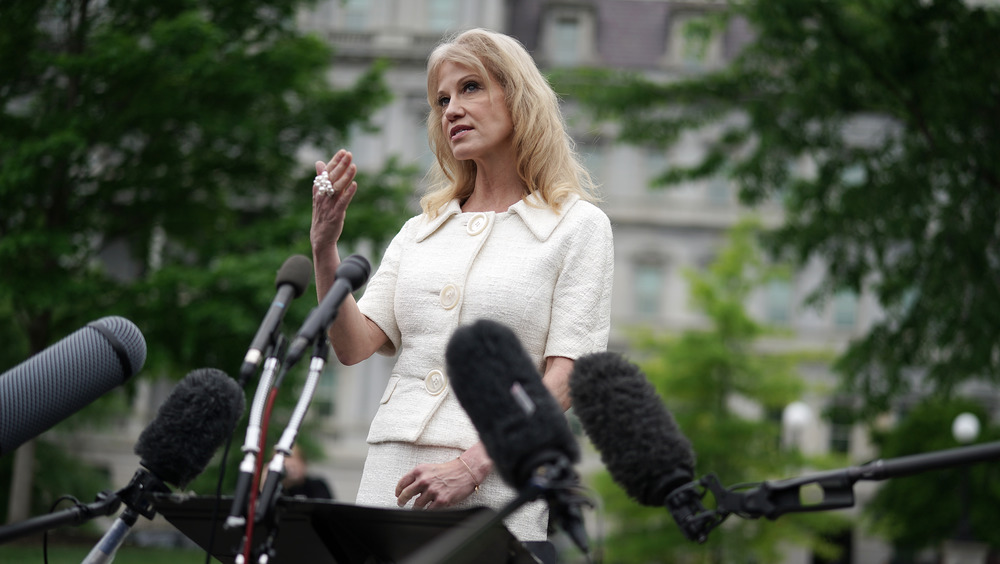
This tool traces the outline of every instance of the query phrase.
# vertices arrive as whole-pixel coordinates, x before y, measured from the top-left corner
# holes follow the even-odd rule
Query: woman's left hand
[[[447,508],[465,499],[475,491],[477,484],[462,461],[457,458],[448,462],[440,464],[420,464],[401,478],[395,489],[398,506],[403,507],[414,497],[414,509]]]

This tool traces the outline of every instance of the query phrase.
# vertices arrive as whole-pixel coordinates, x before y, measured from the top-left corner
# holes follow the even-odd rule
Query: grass
[[[189,549],[124,546],[116,553],[113,564],[202,564],[205,560],[205,551]],[[0,562],[5,564],[44,563],[42,543],[40,542],[30,544],[22,543],[0,545]],[[91,550],[92,545],[74,544],[55,544],[50,543],[48,549],[48,564],[79,564]],[[218,563],[214,558],[211,562]]]

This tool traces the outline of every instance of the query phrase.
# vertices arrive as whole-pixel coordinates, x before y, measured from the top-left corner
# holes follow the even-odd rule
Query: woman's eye
[[[467,92],[471,92],[475,91],[479,89],[479,85],[477,83],[473,82],[469,82],[464,86],[464,90]]]
[[[450,100],[448,97],[440,97],[437,102],[438,102],[438,105],[442,107],[447,106]]]

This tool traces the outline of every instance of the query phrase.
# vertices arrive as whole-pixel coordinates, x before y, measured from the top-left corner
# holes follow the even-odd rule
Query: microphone
[[[139,514],[151,520],[156,513],[150,493],[170,493],[167,483],[180,487],[185,486],[204,470],[216,450],[234,430],[244,410],[245,400],[242,389],[236,382],[222,371],[209,367],[190,372],[174,389],[161,406],[153,420],[141,433],[133,450],[140,458],[141,467],[133,477],[129,485],[115,494],[125,503],[126,508],[108,531],[86,557],[81,564],[105,564],[110,563]]]
[[[275,338],[287,309],[287,304],[293,300],[301,296],[308,287],[312,276],[312,262],[303,255],[293,255],[284,262],[277,273],[275,283],[277,292],[245,356],[240,372],[239,382],[243,387],[257,369],[267,349],[274,344]]]
[[[92,322],[4,373],[0,377],[0,455],[12,451],[23,443],[47,430],[114,388],[122,384],[143,367],[147,352],[145,340],[136,325],[123,317],[109,316]]]
[[[693,480],[695,457],[690,441],[682,433],[652,386],[636,365],[630,363],[616,353],[604,352],[584,356],[576,360],[570,378],[570,393],[575,413],[588,436],[600,452],[602,461],[614,480],[636,501],[647,506],[665,507],[667,495],[679,487]]]
[[[141,433],[133,450],[140,458],[140,464],[164,481],[182,488],[204,470],[215,452],[232,433],[245,408],[244,393],[237,383],[224,372],[213,368],[203,368],[191,372],[178,384],[160,407],[154,419]]]
[[[878,480],[968,463],[995,460],[1000,456],[1000,442],[885,460],[877,460],[861,466],[826,471],[807,476],[724,488],[713,473],[693,481],[695,458],[690,442],[680,431],[674,419],[640,370],[613,352],[586,355],[576,361],[570,379],[570,392],[575,412],[614,480],[634,499],[642,505],[667,508],[687,540],[705,543],[709,533],[732,514],[745,518],[765,517],[772,520],[789,512],[808,512],[851,507],[854,503],[853,484],[859,480]],[[808,485],[822,488],[822,498],[806,503],[801,488]],[[714,507],[707,508],[701,501],[709,493],[714,498]]]
[[[476,428],[500,476],[509,484],[520,491],[532,487],[538,478],[555,478],[552,482],[560,482],[563,492],[577,488],[580,480],[571,466],[581,458],[579,448],[560,406],[544,385],[536,367],[514,332],[500,323],[488,320],[480,320],[456,330],[446,348],[446,364],[452,389]],[[581,500],[550,491],[549,505],[555,518],[583,552],[587,552],[587,539],[578,505]]]
[[[347,296],[358,289],[366,283],[371,273],[371,266],[367,259],[359,255],[351,255],[342,261],[336,271],[334,283],[329,291],[317,307],[313,309],[303,324],[289,347],[288,353],[286,357],[286,368],[292,366],[301,358],[309,344],[321,337],[336,317],[341,304]]]

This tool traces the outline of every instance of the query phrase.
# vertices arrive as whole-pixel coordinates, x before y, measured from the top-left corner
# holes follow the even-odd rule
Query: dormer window
[[[589,2],[554,2],[547,5],[543,15],[542,49],[541,58],[550,65],[563,67],[585,65],[594,63],[596,58],[595,38],[596,28],[594,9]]]

